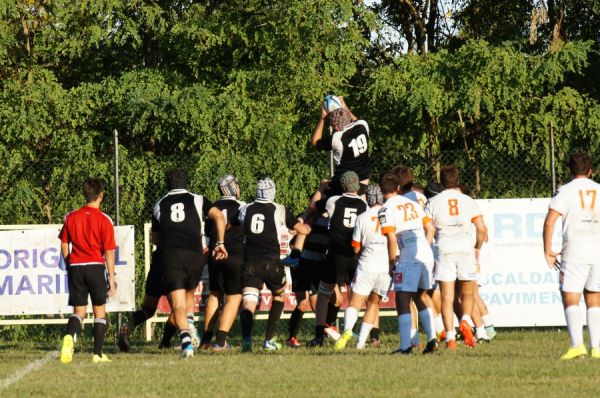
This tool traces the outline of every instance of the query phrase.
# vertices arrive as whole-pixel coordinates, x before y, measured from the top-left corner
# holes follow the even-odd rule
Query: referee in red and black
[[[104,182],[98,178],[87,178],[83,184],[83,193],[86,199],[86,205],[66,215],[59,237],[61,241],[61,252],[67,267],[69,294],[69,305],[74,306],[74,314],[69,318],[66,334],[63,338],[63,342],[60,357],[61,362],[67,364],[72,361],[75,337],[80,328],[86,313],[89,295],[92,303],[94,318],[93,334],[94,338],[94,354],[92,359],[94,363],[112,362],[102,351],[106,329],[106,312],[105,307],[107,296],[113,297],[116,293],[115,274],[115,248],[114,228],[111,218],[100,210],[104,195]],[[106,277],[106,271],[108,271],[108,287]]]

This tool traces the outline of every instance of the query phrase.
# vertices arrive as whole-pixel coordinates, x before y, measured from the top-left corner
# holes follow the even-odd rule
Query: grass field
[[[433,355],[396,356],[388,353],[397,346],[396,335],[387,335],[384,339],[384,348],[359,351],[348,349],[342,353],[334,353],[332,346],[315,349],[285,349],[278,353],[263,353],[256,348],[254,353],[242,353],[237,349],[229,353],[197,352],[195,357],[186,361],[180,360],[177,352],[156,350],[155,344],[137,343],[128,354],[119,354],[110,343],[106,350],[114,361],[110,364],[95,364],[91,362],[92,351],[89,339],[78,348],[72,364],[64,365],[51,356],[56,344],[41,344],[26,346],[7,344],[0,346],[0,397],[42,396],[55,397],[175,396],[248,397],[252,396],[303,397],[371,396],[448,397],[478,396],[527,397],[535,396],[554,397],[600,397],[600,361],[589,358],[561,362],[558,358],[568,347],[565,330],[547,330],[501,331],[493,343],[470,349],[460,345],[455,352],[443,350]]]

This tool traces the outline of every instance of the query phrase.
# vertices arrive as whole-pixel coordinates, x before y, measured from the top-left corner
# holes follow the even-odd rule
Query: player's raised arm
[[[323,130],[325,125],[325,118],[326,120],[328,114],[327,110],[322,107],[321,106],[321,111],[319,120],[311,138],[311,145],[313,146],[317,146],[317,144],[321,139],[323,134]]]

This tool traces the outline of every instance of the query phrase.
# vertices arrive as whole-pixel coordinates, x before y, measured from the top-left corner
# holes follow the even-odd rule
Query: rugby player
[[[194,356],[194,350],[187,312],[189,302],[200,280],[205,262],[202,236],[205,229],[205,222],[207,218],[214,222],[217,240],[214,244],[213,256],[218,260],[226,259],[228,254],[224,244],[224,235],[226,223],[222,212],[203,196],[188,192],[188,177],[182,169],[176,169],[167,173],[167,184],[169,192],[158,201],[153,210],[152,225],[152,241],[157,247],[162,274],[161,279],[174,315],[174,321],[180,333],[182,359]]]
[[[226,341],[227,337],[238,313],[242,297],[241,276],[241,271],[244,255],[243,249],[244,235],[244,228],[235,222],[235,218],[239,210],[246,203],[239,201],[240,193],[239,183],[234,176],[228,174],[218,179],[218,187],[222,197],[212,204],[223,213],[228,225],[224,239],[228,254],[227,259],[223,260],[209,259],[208,263],[209,271],[209,277],[210,295],[216,299],[217,303],[222,302],[223,306],[218,321],[215,343],[212,345],[212,349],[217,351],[231,349],[230,345]],[[203,339],[202,344],[210,344],[213,326],[217,321],[216,311],[210,312],[207,306],[205,314]],[[210,238],[210,247],[214,249],[214,242],[218,240],[216,236],[216,231],[212,223],[209,223],[208,234]]]
[[[427,339],[427,343],[423,353],[430,353],[436,351],[438,346],[434,328],[434,318],[432,309],[428,300],[427,290],[432,289],[434,259],[430,245],[436,232],[431,220],[417,203],[401,195],[397,195],[399,184],[397,177],[390,173],[383,176],[381,183],[381,188],[386,200],[379,212],[379,219],[383,233],[387,239],[388,258],[390,267],[394,267],[393,281],[396,294],[396,301],[400,338],[400,348],[393,353],[404,354],[411,354],[413,348],[411,342],[411,321],[410,304],[412,299],[418,310],[418,316]]]
[[[352,245],[355,253],[360,255],[356,272],[352,285],[352,295],[349,305],[345,311],[344,326],[344,332],[335,345],[335,350],[343,350],[353,335],[353,328],[358,319],[358,312],[366,302],[366,308],[361,327],[356,348],[361,349],[365,347],[366,341],[378,317],[380,299],[387,297],[391,281],[388,264],[387,241],[381,230],[378,215],[379,210],[384,200],[382,192],[378,185],[369,185],[367,189],[367,201],[370,209],[358,216],[352,235]]]
[[[550,268],[560,270],[560,286],[566,321],[570,339],[570,348],[560,359],[567,360],[588,355],[583,336],[584,315],[579,305],[583,291],[587,312],[587,320],[592,358],[600,359],[600,205],[597,200],[600,192],[600,185],[590,179],[592,172],[592,161],[588,154],[582,151],[574,153],[569,159],[569,168],[572,181],[560,187],[551,199],[548,212],[544,223],[543,238],[545,258]],[[562,247],[560,253],[552,251],[552,240],[555,222],[562,217]],[[556,259],[560,254],[561,260]]]
[[[103,347],[106,329],[106,312],[105,307],[107,296],[112,297],[116,294],[115,273],[115,251],[116,247],[113,223],[109,216],[100,210],[104,195],[104,182],[97,178],[87,178],[83,184],[83,191],[86,201],[84,206],[66,215],[59,237],[61,241],[61,253],[67,266],[69,294],[69,305],[74,307],[74,314],[69,318],[63,339],[60,357],[60,361],[65,364],[71,363],[74,351],[74,342],[86,313],[89,295],[91,300],[94,317],[93,335],[94,345],[94,354],[91,360],[95,363],[104,363],[112,361],[103,353]]]
[[[455,295],[455,285],[457,280],[460,293],[460,307],[462,314],[459,327],[465,343],[469,347],[474,347],[477,342],[470,326],[473,322],[471,318],[474,302],[474,292],[477,285],[480,249],[487,238],[487,229],[483,220],[482,214],[475,200],[460,192],[459,181],[459,169],[454,166],[444,166],[441,170],[441,183],[444,189],[441,193],[431,198],[429,202],[429,213],[437,230],[435,247],[436,251],[436,279],[440,285],[442,297],[442,313],[446,334],[446,347],[452,349],[456,348],[456,332],[454,328],[454,312],[453,307]],[[472,229],[471,225],[475,225],[476,235],[475,243],[473,246]]]
[[[352,171],[347,171],[341,175],[340,180],[344,193],[330,198],[326,201],[322,200],[317,205],[319,212],[325,210],[329,217],[329,227],[330,245],[326,256],[325,265],[321,274],[317,299],[315,337],[308,345],[313,346],[323,346],[324,336],[328,314],[328,304],[333,294],[336,284],[340,287],[349,284],[354,277],[359,257],[354,253],[351,243],[353,230],[358,216],[366,211],[367,203],[357,195],[360,185],[359,175]],[[332,320],[336,319],[339,306],[333,311],[329,311]]]
[[[275,341],[276,324],[280,318],[284,305],[283,295],[288,278],[280,261],[280,236],[282,232],[292,230],[306,235],[310,234],[310,226],[300,223],[284,206],[274,202],[276,191],[275,183],[269,178],[258,180],[255,201],[240,207],[237,216],[237,222],[243,226],[245,235],[244,250],[244,262],[242,266],[242,310],[240,316],[243,336],[242,351],[248,352],[252,350],[252,336],[253,316],[258,306],[260,290],[264,282],[271,292],[273,297],[268,319],[263,349],[269,351],[276,351],[281,349],[281,344]]]

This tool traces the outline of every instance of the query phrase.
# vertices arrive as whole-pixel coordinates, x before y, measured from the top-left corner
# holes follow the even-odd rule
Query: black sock
[[[373,339],[379,340],[380,338],[380,329],[375,327],[371,329],[370,333],[370,337]]]
[[[265,337],[266,340],[271,340],[275,336],[277,323],[279,320],[283,311],[284,305],[284,301],[277,301],[273,300],[269,313],[266,332]]]
[[[161,347],[168,347],[170,346],[170,342],[172,338],[176,331],[176,327],[168,322],[166,322],[163,330],[163,334],[162,338],[161,343],[160,342]]]
[[[184,350],[189,346],[192,344],[191,336],[189,332],[189,330],[185,329],[187,330],[183,330],[180,332],[181,348],[183,350]]]
[[[74,314],[69,318],[67,325],[67,330],[66,334],[70,334],[73,338],[78,333],[81,327],[81,323],[82,321],[80,317]]]
[[[315,328],[315,338],[319,339],[320,338],[324,338],[324,332],[325,326],[323,325],[317,325]]]
[[[94,323],[93,329],[94,343],[94,354],[102,357],[102,351],[105,337],[106,327],[106,319],[102,318],[95,318]]]
[[[304,312],[300,310],[297,308],[295,308],[290,317],[289,326],[289,337],[297,337],[297,335]]]
[[[145,309],[141,309],[136,311],[135,311],[133,315],[133,328],[135,328],[146,321],[147,319],[151,318],[153,314],[148,314]]]
[[[290,253],[289,257],[292,258],[299,258],[301,254],[301,251],[299,249],[293,248]]]
[[[226,339],[228,334],[228,332],[222,330],[218,330],[216,334],[216,344],[220,346],[220,347],[224,347],[226,343]]]
[[[209,344],[211,341],[214,335],[213,331],[203,331],[202,339],[201,344]]]
[[[333,304],[329,303],[328,306],[328,311],[326,317],[326,323],[329,325],[334,325],[337,319],[337,316],[340,309],[340,307],[338,307]]]
[[[246,309],[244,309],[240,314],[240,316],[242,332],[243,337],[246,338],[251,337],[252,333],[253,316],[252,312]]]

